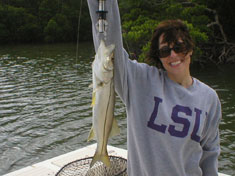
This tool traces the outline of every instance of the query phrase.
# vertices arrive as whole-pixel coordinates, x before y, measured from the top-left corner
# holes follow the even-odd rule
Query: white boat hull
[[[88,157],[92,157],[93,156],[96,149],[96,144],[92,144],[83,148],[64,154],[38,163],[32,165],[13,172],[9,173],[3,176],[53,176],[65,165],[73,161]],[[119,156],[125,158],[127,158],[127,150],[111,146],[108,146],[108,154],[110,155]],[[230,176],[225,174],[219,173],[219,176]]]

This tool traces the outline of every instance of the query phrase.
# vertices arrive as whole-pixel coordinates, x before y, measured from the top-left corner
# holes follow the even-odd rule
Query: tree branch
[[[206,11],[213,14],[214,16],[214,21],[208,24],[207,23],[207,27],[218,26],[219,28],[220,33],[222,37],[218,38],[221,41],[214,43],[211,47],[210,52],[214,51],[214,53],[210,54],[208,52],[209,56],[208,59],[212,61],[213,59],[211,58],[216,58],[218,59],[218,63],[225,62],[231,62],[231,61],[235,62],[235,44],[233,43],[228,42],[228,39],[225,33],[222,25],[219,20],[219,16],[216,10],[211,9],[209,8],[205,8]],[[197,4],[192,2],[182,2],[181,4],[185,7],[194,7],[199,4]],[[216,40],[216,35],[215,38]]]

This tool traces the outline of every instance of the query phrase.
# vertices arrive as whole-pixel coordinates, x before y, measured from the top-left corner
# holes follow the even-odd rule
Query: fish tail
[[[104,163],[107,167],[110,167],[111,165],[109,157],[107,153],[107,151],[105,155],[103,155],[100,153],[96,152],[94,156],[90,165],[90,169],[97,161],[100,161]]]

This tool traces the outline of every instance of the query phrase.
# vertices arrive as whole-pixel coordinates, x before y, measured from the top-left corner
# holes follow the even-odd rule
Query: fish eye
[[[100,87],[102,87],[104,83],[102,82],[101,82],[97,85]]]
[[[110,57],[108,55],[106,59],[108,61],[110,61]]]

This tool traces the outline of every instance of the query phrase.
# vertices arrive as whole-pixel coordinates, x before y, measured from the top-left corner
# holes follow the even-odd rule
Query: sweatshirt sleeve
[[[201,142],[202,148],[203,148],[203,152],[202,157],[200,162],[200,166],[202,170],[203,176],[208,176],[212,175],[214,176],[218,175],[218,157],[220,153],[220,144],[219,129],[219,125],[221,118],[221,105],[218,97],[216,95],[217,100],[214,99],[214,104],[212,104],[212,108],[213,106],[211,113],[208,114],[209,121],[210,121],[208,126],[207,127],[207,134]]]
[[[107,10],[106,19],[108,24],[107,27],[106,31],[106,35],[105,37],[103,33],[99,33],[97,29],[96,25],[98,21],[98,16],[96,12],[98,9],[98,1],[96,0],[87,0],[88,2],[89,10],[91,18],[92,24],[93,41],[94,43],[95,51],[97,51],[99,44],[101,39],[105,40],[106,45],[115,44],[114,63],[115,66],[114,73],[115,89],[118,94],[124,103],[126,104],[128,95],[127,76],[127,66],[129,62],[132,62],[127,58],[129,57],[126,51],[124,50],[123,45],[121,28],[121,24],[119,11],[118,4],[117,0],[106,0],[105,3],[105,10]]]

